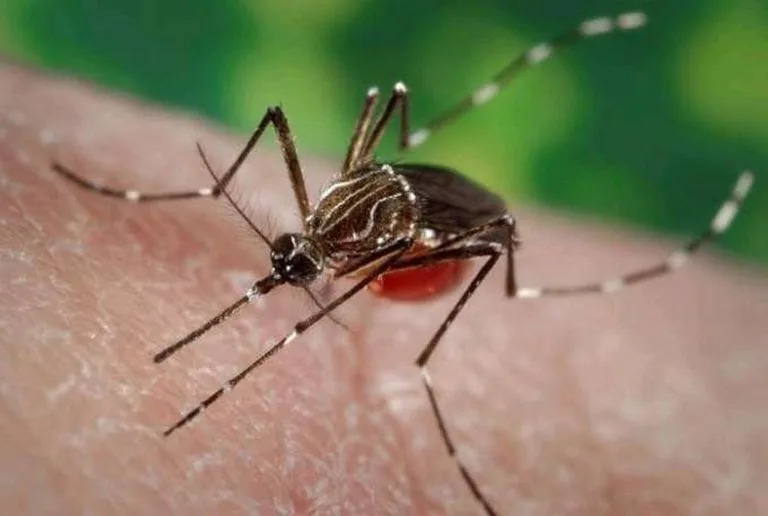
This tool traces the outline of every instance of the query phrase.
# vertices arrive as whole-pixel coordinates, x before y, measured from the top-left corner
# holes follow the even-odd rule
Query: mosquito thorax
[[[325,262],[325,256],[323,250],[314,239],[299,233],[286,233],[281,235],[273,242],[271,255],[272,267],[272,276],[293,285],[305,285],[313,281],[322,272]]]

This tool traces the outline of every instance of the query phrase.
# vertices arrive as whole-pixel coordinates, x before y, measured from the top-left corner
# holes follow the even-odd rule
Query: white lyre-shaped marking
[[[378,198],[369,211],[368,218],[366,225],[362,232],[357,233],[357,232],[354,233],[348,238],[339,241],[346,243],[364,240],[369,236],[373,229],[375,224],[375,216],[381,204],[403,195],[403,192],[399,192],[379,199]],[[377,244],[380,245],[386,241],[381,242],[377,240]]]
[[[392,187],[392,185],[388,179],[381,185],[373,187],[362,195],[364,187],[351,193],[339,202],[329,210],[325,218],[325,222],[317,230],[317,234],[321,235],[326,233],[331,230],[346,219],[352,212],[362,204],[375,197],[382,192]],[[335,213],[339,210],[342,209],[347,201],[352,201],[352,204],[336,217]]]
[[[362,181],[368,178],[364,175],[360,175],[351,179],[343,181],[339,181],[334,183],[323,191],[320,196],[318,203],[320,203],[337,190],[354,184]]]

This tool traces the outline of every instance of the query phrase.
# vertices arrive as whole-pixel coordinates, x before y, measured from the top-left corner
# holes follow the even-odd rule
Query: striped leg
[[[99,185],[81,177],[65,166],[56,162],[52,163],[52,168],[64,177],[81,187],[96,193],[133,202],[144,202],[187,199],[201,197],[218,197],[226,187],[256,144],[270,123],[274,126],[283,156],[285,162],[288,168],[292,186],[303,220],[309,213],[310,208],[302,173],[293,141],[286,117],[279,107],[269,108],[244,148],[225,174],[213,186],[193,190],[177,192],[145,193],[133,189],[123,190],[115,189]]]
[[[222,387],[215,391],[163,432],[166,437],[194,419],[226,392],[232,389],[238,384],[249,374],[256,369],[333,310],[348,300],[399,259],[413,244],[412,239],[406,238],[397,242],[370,255],[369,264],[381,262],[353,286],[330,303],[310,316],[296,323],[292,331],[267,349],[237,375],[229,379]],[[216,323],[210,325],[206,323],[198,332],[202,333],[222,320],[227,311],[246,301],[242,299],[213,319]],[[164,355],[165,350],[157,355]],[[262,281],[270,280],[270,276]],[[250,299],[247,293],[246,298]]]
[[[472,242],[477,238],[503,227],[507,228],[507,237],[506,250],[511,254],[518,242],[515,230],[515,222],[508,213],[482,225],[467,231],[447,241],[424,255],[400,260],[391,266],[388,270],[416,267],[446,260],[461,260],[475,258],[488,257],[483,264],[416,360],[416,364],[419,368],[427,395],[443,441],[450,456],[454,459],[465,482],[474,496],[483,507],[487,514],[494,515],[495,511],[458,455],[456,448],[450,435],[436,397],[428,370],[428,362],[444,334],[497,262],[503,251],[502,244],[481,240]],[[507,288],[515,290],[514,269],[510,256],[507,275]]]
[[[377,100],[379,92],[377,87],[371,87],[367,93],[363,108],[357,122],[352,135],[342,169],[342,177],[348,177],[353,170],[355,165],[359,162],[362,149],[369,132],[371,122],[373,117],[373,113]]]
[[[436,249],[427,254],[399,261],[391,266],[388,271],[431,264],[446,260],[457,260],[486,257],[487,259],[418,357],[416,364],[419,368],[433,414],[436,420],[441,437],[450,456],[454,459],[465,482],[474,496],[483,507],[487,514],[492,515],[496,513],[469,471],[458,456],[456,448],[447,428],[443,414],[438,403],[427,367],[429,359],[449,327],[496,263],[502,253],[501,246],[494,242],[477,242],[460,247],[452,248]],[[506,225],[513,231],[514,226],[510,224],[505,216],[490,223],[469,231],[466,235],[461,235],[460,239],[467,240],[481,233]]]
[[[513,249],[517,241],[514,229],[514,221],[506,215],[448,241],[428,254],[399,261],[388,270],[432,264],[443,260],[467,259],[475,257],[488,256],[487,260],[423,350],[416,361],[429,397],[431,407],[447,450],[456,461],[466,483],[487,514],[496,513],[477,485],[474,479],[457,455],[455,446],[449,434],[433,388],[427,366],[429,360],[442,337],[476,289],[480,285],[497,261],[502,251],[494,243],[478,242],[459,247],[455,245],[506,224],[509,229],[508,251]],[[521,298],[533,298],[548,295],[563,295],[595,292],[600,293],[614,292],[624,286],[640,282],[675,270],[684,264],[690,255],[698,250],[704,244],[726,231],[734,219],[753,182],[753,175],[746,170],[739,177],[728,199],[720,206],[708,229],[681,249],[671,254],[669,258],[660,264],[627,274],[617,279],[571,287],[553,288],[547,287],[515,289],[513,261],[508,262],[507,285],[508,295]]]
[[[405,149],[408,144],[409,122],[409,115],[408,92],[406,85],[402,82],[397,82],[393,88],[392,94],[388,102],[370,134],[366,138],[359,156],[359,161],[365,161],[371,159],[372,155],[380,140],[386,127],[398,107],[400,108],[401,121],[399,145],[400,149]]]
[[[423,127],[409,134],[407,138],[406,148],[418,146],[425,142],[431,135],[475,107],[487,103],[497,95],[502,88],[506,86],[521,72],[549,58],[555,53],[584,39],[609,33],[615,30],[632,30],[643,26],[647,21],[646,15],[642,12],[627,12],[614,17],[600,17],[584,21],[577,27],[556,37],[549,41],[537,44],[516,58],[500,71],[487,83],[479,87],[451,108],[433,119]]]
[[[446,426],[444,417],[437,401],[427,366],[429,360],[439,341],[477,288],[482,283],[501,255],[501,251],[492,244],[488,243],[481,248],[476,249],[474,256],[485,255],[489,257],[472,280],[464,292],[418,357],[416,364],[419,368],[426,391],[443,441],[450,456],[454,459],[465,482],[475,497],[483,507],[486,513],[490,515],[496,514],[490,503],[481,491],[473,477],[460,458]],[[462,248],[453,250],[447,250],[444,252],[461,252]]]
[[[240,309],[253,300],[271,291],[277,284],[271,276],[268,277],[254,284],[243,296],[198,328],[154,355],[153,360],[156,363],[161,363],[172,355],[200,337],[204,334],[230,317],[237,313]]]
[[[376,103],[378,98],[379,92],[376,87],[371,87],[367,92],[362,111],[357,120],[342,168],[341,178],[349,177],[360,165],[370,161],[387,125],[399,106],[401,115],[400,140],[400,149],[406,148],[409,128],[409,115],[407,93],[407,88],[403,82],[397,82],[393,88],[392,94],[381,115],[372,129],[370,128]]]
[[[738,212],[752,185],[753,179],[752,172],[744,171],[739,177],[734,186],[729,197],[720,207],[713,218],[708,228],[684,246],[670,254],[667,259],[657,264],[634,271],[612,279],[579,285],[560,287],[537,287],[519,288],[516,292],[514,297],[531,299],[547,296],[558,296],[591,293],[606,294],[616,292],[624,287],[642,282],[677,270],[687,262],[690,256],[696,252],[705,244],[713,240],[723,233],[728,229]]]

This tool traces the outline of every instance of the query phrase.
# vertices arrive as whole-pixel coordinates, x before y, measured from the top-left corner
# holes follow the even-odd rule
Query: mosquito
[[[428,363],[445,332],[500,258],[505,256],[507,297],[524,299],[585,294],[607,294],[677,270],[704,245],[728,229],[753,183],[750,171],[743,172],[707,227],[702,233],[658,263],[603,281],[560,287],[518,287],[514,259],[519,240],[515,220],[500,197],[449,168],[431,165],[381,162],[373,155],[387,126],[400,111],[399,146],[401,152],[422,144],[437,131],[474,108],[488,102],[523,71],[551,57],[557,51],[588,38],[619,31],[629,31],[646,25],[644,12],[627,12],[614,17],[599,17],[588,20],[549,41],[535,45],[505,66],[496,76],[419,130],[409,131],[408,88],[401,82],[396,83],[379,117],[374,117],[379,95],[377,88],[369,88],[340,169],[313,206],[309,202],[303,175],[287,119],[280,107],[269,107],[242,151],[223,175],[216,174],[199,143],[197,149],[214,185],[190,191],[153,193],[107,188],[85,179],[56,162],[51,167],[72,182],[92,192],[133,202],[146,202],[223,196],[270,249],[271,269],[267,276],[255,282],[240,298],[192,332],[154,355],[154,362],[163,362],[254,300],[285,284],[305,289],[319,307],[315,313],[296,323],[293,329],[162,433],[167,436],[184,426],[278,352],[365,287],[394,299],[420,299],[446,290],[461,280],[461,265],[474,258],[483,262],[415,361],[444,444],[469,489],[488,515],[497,513],[457,454],[429,376]],[[302,232],[284,233],[272,241],[243,211],[227,192],[227,187],[269,125],[275,130],[303,225]],[[354,285],[324,306],[314,297],[308,287],[327,270],[335,278],[355,278]]]

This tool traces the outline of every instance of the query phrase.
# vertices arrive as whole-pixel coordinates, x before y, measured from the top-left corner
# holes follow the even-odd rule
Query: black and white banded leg
[[[445,332],[453,321],[499,259],[501,250],[492,244],[487,244],[484,248],[476,250],[476,256],[488,255],[488,258],[474,277],[466,289],[417,359],[416,364],[419,368],[430,403],[431,408],[437,422],[440,433],[449,455],[453,458],[457,465],[465,482],[475,497],[483,507],[487,514],[496,514],[490,503],[483,493],[457,453],[457,450],[448,431],[443,414],[439,406],[432,384],[427,365],[434,350]]]
[[[367,92],[363,107],[357,121],[348,147],[347,152],[342,168],[341,176],[345,177],[349,176],[359,162],[362,150],[368,135],[379,93],[378,88],[372,86]]]
[[[377,122],[366,139],[361,154],[361,160],[371,159],[374,152],[382,137],[387,125],[390,121],[398,108],[400,109],[400,122],[399,146],[402,150],[407,147],[407,139],[409,131],[409,113],[408,90],[406,85],[402,82],[397,82],[394,86],[390,98]]]
[[[610,33],[614,31],[627,31],[636,29],[645,25],[648,19],[644,12],[627,12],[614,17],[598,17],[584,21],[578,26],[546,42],[539,43],[517,57],[495,75],[491,80],[477,88],[451,108],[408,135],[404,147],[409,148],[423,144],[431,135],[475,107],[485,104],[491,100],[521,72],[548,59],[557,52],[582,40]]]
[[[252,287],[248,289],[244,295],[201,326],[191,332],[187,335],[154,355],[153,359],[156,364],[162,362],[172,355],[198,338],[233,315],[250,302],[262,295],[270,291],[274,286],[271,276],[264,279],[255,283]]]
[[[391,266],[413,245],[412,239],[408,238],[396,242],[390,246],[381,249],[370,255],[366,265],[381,262],[361,280],[330,303],[310,316],[296,323],[292,331],[263,352],[237,375],[229,379],[223,386],[207,397],[193,409],[185,414],[175,423],[163,432],[163,436],[168,436],[194,419],[226,392],[232,389],[238,384],[251,372],[260,366],[304,332],[340,305],[349,299]],[[240,307],[252,299],[271,290],[274,284],[259,286],[260,281],[241,298],[210,321],[180,341],[192,341],[213,327],[219,324]],[[175,350],[171,350],[175,345],[167,348],[156,355],[155,360],[159,361]],[[268,276],[264,281],[275,281]]]
[[[557,52],[582,40],[610,33],[616,30],[628,31],[643,27],[648,20],[644,12],[625,12],[615,17],[599,17],[586,20],[577,27],[559,35],[546,42],[539,43],[517,57],[501,70],[488,82],[480,86],[451,108],[435,118],[416,131],[410,133],[408,90],[404,82],[396,82],[392,95],[372,131],[368,134],[378,96],[378,89],[373,87],[368,90],[364,104],[353,133],[342,170],[343,176],[354,170],[355,165],[370,159],[395,111],[400,108],[401,122],[399,140],[399,150],[405,150],[422,144],[435,132],[475,107],[485,104],[491,100],[521,72],[548,59]]]
[[[496,514],[489,501],[482,492],[471,474],[457,454],[457,450],[447,428],[446,422],[438,403],[427,367],[430,358],[443,336],[470,298],[492,269],[505,249],[513,250],[517,242],[514,219],[507,214],[470,230],[447,241],[440,246],[423,255],[401,260],[390,267],[390,271],[428,265],[448,260],[462,260],[474,258],[487,257],[485,261],[416,360],[441,437],[449,454],[455,461],[467,486],[488,514]],[[506,245],[493,241],[481,241],[467,244],[466,242],[496,230],[501,227],[507,228]],[[515,284],[513,261],[511,257],[507,264],[507,290],[513,292]]]
[[[578,285],[559,287],[529,287],[517,289],[514,297],[528,299],[539,298],[549,296],[561,296],[592,293],[603,294],[613,293],[625,287],[676,271],[688,262],[689,258],[707,243],[715,239],[729,228],[751,188],[753,181],[753,174],[749,171],[744,171],[740,175],[733,187],[729,197],[723,202],[705,230],[686,244],[673,252],[662,262],[627,273],[617,277],[605,280]]]
[[[643,12],[627,12],[614,17],[599,17],[584,21],[577,27],[554,38],[547,42],[539,43],[520,55],[500,71],[488,82],[482,85],[451,108],[435,118],[416,131],[410,132],[408,92],[407,86],[402,82],[397,82],[393,88],[393,92],[381,116],[368,135],[379,92],[374,86],[368,90],[361,113],[354,129],[342,170],[342,178],[355,170],[356,165],[371,159],[385,129],[398,107],[400,108],[401,121],[398,147],[402,151],[422,144],[435,132],[472,109],[490,101],[521,72],[549,58],[555,53],[584,39],[609,33],[615,30],[633,30],[646,25],[647,17]]]
[[[404,83],[398,81],[394,86],[390,97],[376,123],[371,127],[373,116],[379,93],[377,88],[373,87],[368,90],[361,112],[354,128],[342,169],[341,177],[347,177],[365,163],[372,161],[374,152],[380,141],[387,126],[399,107],[401,118],[399,144],[400,149],[406,148],[409,129],[409,122],[408,91]]]
[[[303,219],[309,214],[310,208],[305,185],[300,165],[287,120],[281,108],[277,107],[268,108],[258,126],[237,158],[218,182],[209,187],[192,190],[171,192],[147,193],[132,189],[120,190],[99,185],[76,174],[71,170],[58,162],[52,163],[52,168],[64,177],[81,187],[96,193],[133,202],[145,202],[188,199],[200,197],[218,197],[227,186],[261,137],[269,124],[274,126],[281,151],[288,170],[293,191]]]
[[[739,176],[728,199],[721,205],[705,231],[659,264],[632,272],[611,280],[569,287],[516,288],[513,254],[517,243],[514,219],[508,214],[451,239],[427,254],[403,259],[392,265],[390,271],[428,265],[447,260],[459,260],[487,256],[487,260],[476,274],[464,292],[418,357],[416,364],[419,368],[441,436],[449,453],[454,459],[467,485],[488,514],[496,513],[457,454],[457,450],[449,433],[433,387],[427,366],[429,360],[447,329],[499,259],[502,249],[501,244],[494,242],[479,242],[461,246],[460,244],[501,227],[508,228],[506,250],[510,255],[507,264],[507,296],[521,298],[535,298],[551,295],[563,295],[587,293],[612,293],[625,286],[635,284],[676,270],[686,263],[691,254],[699,250],[702,246],[727,230],[737,214],[752,185],[753,179],[751,172],[745,171]]]

